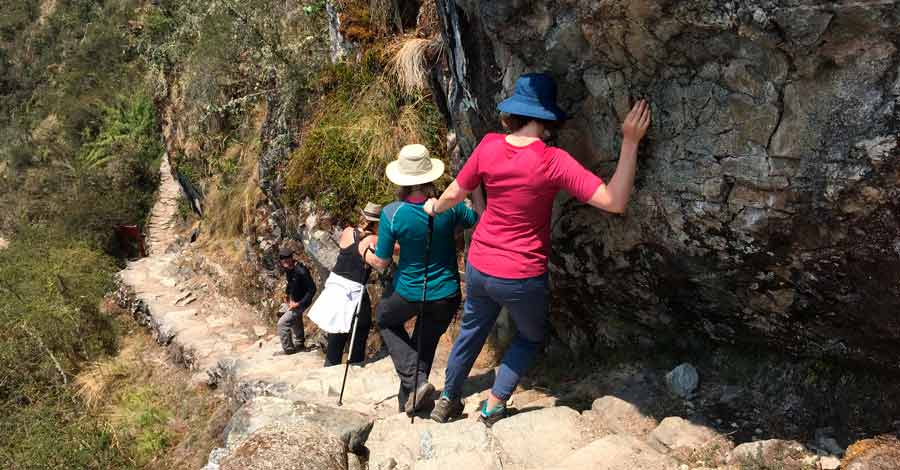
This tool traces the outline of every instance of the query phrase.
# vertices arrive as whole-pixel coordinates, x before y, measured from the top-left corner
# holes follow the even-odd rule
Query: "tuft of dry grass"
[[[225,239],[245,235],[254,220],[256,209],[263,200],[263,195],[259,187],[256,153],[242,145],[235,145],[228,148],[224,158],[238,161],[238,167],[236,175],[230,184],[224,185],[220,177],[213,181],[212,188],[206,198],[205,219],[209,235],[215,239]]]
[[[75,384],[78,395],[89,408],[95,409],[103,403],[105,399],[109,397],[116,385],[128,376],[127,369],[115,358],[108,358],[103,360],[95,362],[86,368],[75,378]]]
[[[417,34],[421,37],[431,37],[440,34],[441,25],[435,0],[425,0],[421,3],[417,19]]]
[[[430,65],[441,52],[442,40],[436,38],[407,37],[396,42],[390,49],[393,51],[390,61],[391,70],[396,77],[401,88],[406,94],[413,95],[417,93],[424,92],[428,89],[428,73]]]
[[[136,467],[150,469],[194,469],[203,465],[210,450],[218,445],[220,434],[233,410],[229,404],[204,389],[192,384],[189,371],[170,363],[165,349],[156,344],[152,337],[142,331],[136,331],[123,338],[119,354],[93,364],[77,376],[75,381],[79,395],[89,407],[103,417],[114,446],[128,449],[128,455],[133,456]]]

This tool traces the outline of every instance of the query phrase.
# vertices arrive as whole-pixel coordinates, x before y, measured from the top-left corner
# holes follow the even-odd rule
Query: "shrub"
[[[394,186],[384,177],[384,169],[404,144],[420,143],[429,148],[434,158],[445,157],[443,138],[445,131],[440,114],[427,95],[404,93],[394,78],[388,75],[378,55],[370,52],[359,64],[340,63],[324,70],[319,82],[323,97],[316,105],[317,113],[303,131],[299,147],[288,162],[285,197],[288,204],[296,204],[309,197],[340,222],[350,222],[357,207],[369,200],[385,203],[393,199]]]
[[[0,400],[0,468],[15,470],[42,470],[51,468],[104,470],[115,469],[122,470],[136,468],[129,456],[116,445],[114,436],[96,416],[77,409],[77,400],[68,389],[45,390],[40,402],[25,404]]]
[[[164,151],[159,136],[155,110],[149,98],[143,95],[137,95],[130,98],[123,98],[112,106],[106,106],[103,110],[103,118],[98,134],[82,147],[77,160],[89,170],[109,164],[112,159],[131,160],[140,164],[151,164],[157,162]]]
[[[0,364],[0,430],[0,468],[128,468],[127,457],[113,447],[109,434],[101,428],[94,417],[79,412],[69,384],[84,360],[113,352],[117,344],[117,326],[113,320],[99,311],[98,302],[112,286],[112,276],[116,269],[115,261],[84,242],[73,241],[59,232],[31,228],[17,231],[8,249],[0,251]]]

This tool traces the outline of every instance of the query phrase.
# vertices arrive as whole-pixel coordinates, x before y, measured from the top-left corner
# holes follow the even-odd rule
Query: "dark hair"
[[[436,188],[433,183],[429,182],[424,184],[409,186],[400,186],[397,190],[396,195],[398,200],[402,201],[409,197],[414,191],[418,190],[424,193],[428,197],[436,197]]]
[[[559,121],[554,121],[520,115],[505,113],[501,113],[500,120],[504,127],[510,132],[515,132],[528,125],[531,121],[535,121],[541,124],[547,129],[552,131],[557,129],[563,124]]]

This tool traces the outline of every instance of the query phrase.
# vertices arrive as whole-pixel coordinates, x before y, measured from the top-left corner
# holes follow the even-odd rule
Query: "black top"
[[[287,281],[286,292],[290,300],[297,302],[303,306],[308,306],[311,302],[317,290],[316,286],[307,268],[302,263],[296,263],[294,269],[285,272]]]
[[[332,271],[341,276],[352,281],[365,285],[368,281],[371,269],[365,262],[359,252],[360,234],[358,230],[354,228],[353,235],[353,243],[349,246],[345,248],[341,248],[335,265]]]

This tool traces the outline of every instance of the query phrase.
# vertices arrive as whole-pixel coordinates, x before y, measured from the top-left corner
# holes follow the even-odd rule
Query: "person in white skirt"
[[[350,363],[358,363],[364,361],[367,340],[372,321],[371,304],[366,287],[371,273],[371,267],[363,261],[367,251],[373,249],[377,242],[377,231],[382,206],[369,202],[362,211],[362,216],[358,226],[345,228],[339,241],[340,251],[335,264],[321,294],[311,309],[308,315],[319,327],[328,333],[325,366],[340,364],[349,338],[353,337],[348,359]],[[353,328],[353,315],[357,315],[357,320]],[[355,330],[355,334],[350,333],[351,328]]]

